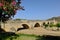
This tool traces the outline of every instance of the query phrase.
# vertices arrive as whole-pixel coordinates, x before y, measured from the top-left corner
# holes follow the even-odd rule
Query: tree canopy
[[[14,17],[14,16],[16,13],[16,11],[20,9],[21,11],[21,9],[24,10],[22,6],[19,4],[21,4],[21,0],[0,0],[0,22],[2,19],[2,22],[4,22],[8,20],[9,18]]]

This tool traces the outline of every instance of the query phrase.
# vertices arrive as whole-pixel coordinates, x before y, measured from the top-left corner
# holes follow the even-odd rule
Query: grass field
[[[19,37],[18,37],[15,39],[12,40],[36,40],[36,37],[38,36],[33,35],[21,34],[20,33]]]
[[[2,36],[0,33],[0,40],[60,40],[60,37],[52,36],[47,35],[46,37],[46,35],[40,36],[35,35],[31,34],[33,35],[29,34],[18,34],[14,35],[16,34],[12,35],[7,35],[3,34]]]
[[[34,35],[22,34],[17,34],[19,35],[15,38],[16,37],[10,37],[5,40],[36,40],[37,38],[38,37]]]
[[[38,38],[38,36],[31,34],[33,35],[25,34],[17,34],[14,36],[10,35],[6,35],[2,34],[4,35],[0,35],[0,40],[37,40]],[[39,38],[40,40],[40,35]]]

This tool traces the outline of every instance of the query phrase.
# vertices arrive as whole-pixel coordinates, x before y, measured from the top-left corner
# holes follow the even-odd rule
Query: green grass
[[[37,36],[35,35],[23,34],[16,34],[20,36],[17,36],[17,38],[12,38],[14,40],[36,40]],[[11,38],[9,38],[6,40],[11,40]]]
[[[5,34],[0,34],[0,40],[50,40],[51,36],[52,37],[55,39],[54,37],[49,35],[45,35],[41,36],[32,34],[33,35],[29,34],[9,34],[5,33],[7,34],[3,33]],[[50,37],[50,38],[49,39],[49,37]],[[51,38],[51,40],[52,40],[52,39]]]
[[[20,36],[15,39],[12,40],[35,40],[36,38],[37,37],[29,36]]]
[[[16,34],[15,36],[11,35],[0,35],[0,39],[3,40],[35,40],[39,39],[39,40],[43,37],[39,36],[32,34],[33,35],[27,34]]]

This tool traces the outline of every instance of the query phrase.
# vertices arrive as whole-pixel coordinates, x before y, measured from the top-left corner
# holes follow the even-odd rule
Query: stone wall
[[[30,20],[10,20],[8,21],[4,24],[2,22],[2,27],[5,31],[12,32],[16,32],[19,28],[23,28],[28,29],[26,28],[31,29],[32,29],[36,26],[39,27],[37,26],[42,27],[43,27],[42,23],[43,25],[43,22],[47,23],[50,22],[48,23],[52,22],[57,23],[55,21],[42,21]]]

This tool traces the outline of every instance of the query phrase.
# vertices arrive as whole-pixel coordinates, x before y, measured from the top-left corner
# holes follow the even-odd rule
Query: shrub
[[[57,22],[56,27],[58,27],[57,29],[58,31],[60,27],[60,23],[58,23]]]
[[[48,26],[48,24],[45,24],[45,28],[49,27]]]
[[[52,23],[49,24],[50,27],[54,27],[55,25]]]
[[[60,27],[60,23],[57,23],[56,26],[59,27]]]

